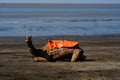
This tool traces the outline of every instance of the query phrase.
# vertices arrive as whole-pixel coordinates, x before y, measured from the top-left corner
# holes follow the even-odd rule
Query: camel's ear
[[[25,36],[25,39],[29,38],[27,37],[29,36]]]
[[[31,38],[33,37],[29,35],[29,38]]]

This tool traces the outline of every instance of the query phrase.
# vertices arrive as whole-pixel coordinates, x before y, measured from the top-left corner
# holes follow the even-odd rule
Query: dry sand
[[[63,37],[66,39],[74,39],[80,42],[80,45],[83,49],[87,57],[86,61],[80,62],[69,62],[65,61],[49,62],[33,62],[33,60],[31,54],[29,53],[24,41],[24,38],[22,37],[0,37],[0,80],[120,80],[120,35],[108,35],[106,36],[100,36],[94,37],[96,36],[86,37],[76,37],[78,38],[72,37]],[[33,37],[33,41],[35,46],[39,48],[47,42],[47,38],[42,38],[38,37],[38,38]]]

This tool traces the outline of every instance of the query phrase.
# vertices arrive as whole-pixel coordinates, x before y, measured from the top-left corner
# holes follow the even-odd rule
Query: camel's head
[[[31,41],[32,36],[25,36],[25,42],[27,43]]]

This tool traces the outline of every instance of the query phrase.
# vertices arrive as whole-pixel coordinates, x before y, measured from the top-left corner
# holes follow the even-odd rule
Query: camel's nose
[[[29,41],[29,37],[27,36],[25,36],[25,42],[28,42]]]

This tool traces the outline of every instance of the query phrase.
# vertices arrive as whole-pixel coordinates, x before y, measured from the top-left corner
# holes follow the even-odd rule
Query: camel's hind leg
[[[77,49],[76,48],[73,52],[73,54],[71,60],[72,62],[76,61],[78,57],[81,50]]]
[[[73,52],[73,54],[71,60],[73,62],[79,60],[77,61],[85,60],[86,56],[85,57],[82,49],[75,49]]]

